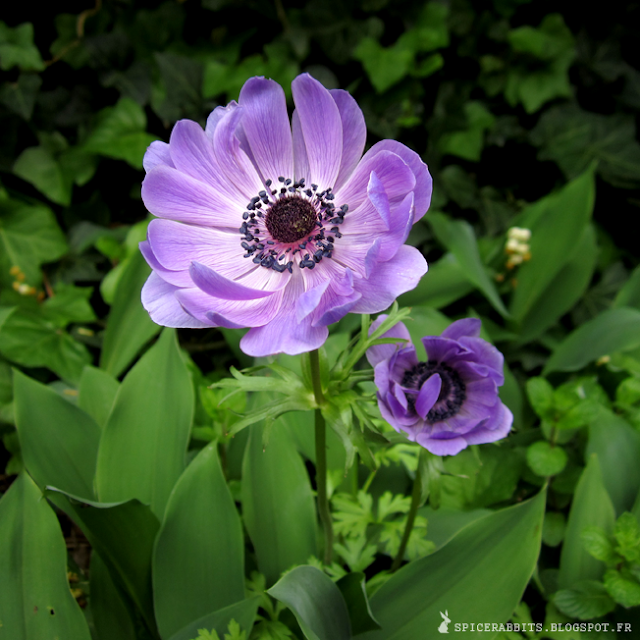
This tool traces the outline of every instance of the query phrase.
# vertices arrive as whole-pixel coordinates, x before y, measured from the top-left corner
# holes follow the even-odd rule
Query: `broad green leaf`
[[[212,613],[206,615],[191,623],[169,638],[169,640],[192,640],[197,637],[198,629],[215,630],[222,639],[224,635],[228,628],[231,620],[235,620],[240,626],[242,630],[246,632],[248,637],[255,620],[260,599],[258,596],[254,596],[223,608]]]
[[[154,323],[142,306],[140,299],[141,290],[151,271],[140,253],[136,252],[126,267],[118,284],[115,297],[108,320],[100,360],[100,366],[115,377],[119,376],[131,363],[142,347],[162,329]]]
[[[91,559],[90,584],[90,605],[93,622],[96,630],[97,640],[137,640],[135,625],[131,618],[129,610],[113,581],[107,567],[98,553],[93,553]]]
[[[597,453],[602,475],[603,483],[610,497],[615,510],[618,515],[631,508],[640,489],[640,466],[638,462],[640,458],[640,433],[630,425],[621,416],[601,407],[597,416],[589,425],[589,438],[585,454],[588,460],[592,453]]]
[[[355,635],[380,628],[371,611],[365,585],[365,575],[361,572],[354,572],[342,577],[336,583],[342,594],[348,609],[353,635]]]
[[[160,71],[161,83],[152,94],[151,104],[159,117],[166,121],[174,121],[184,117],[196,120],[200,119],[203,112],[202,95],[202,84],[203,68],[200,60],[170,51],[155,51],[154,58]]]
[[[63,379],[73,384],[79,381],[83,368],[91,362],[91,355],[83,344],[75,340],[65,331],[44,317],[29,310],[15,309],[2,326],[0,330],[0,351],[6,358],[26,367],[47,367]]]
[[[613,531],[615,516],[614,507],[604,486],[598,457],[595,453],[590,455],[588,463],[583,472],[576,488],[567,524],[561,553],[558,586],[562,589],[569,589],[580,580],[595,579],[601,578],[605,568],[603,563],[592,557],[584,548],[581,538],[582,531],[589,526],[597,526],[609,533]]]
[[[49,486],[47,496],[58,508],[66,512],[81,529],[89,541],[93,550],[98,553],[108,569],[112,580],[120,593],[124,594],[135,613],[134,617],[144,626],[146,634],[153,638],[157,638],[153,607],[151,585],[151,561],[154,541],[159,528],[159,522],[148,506],[134,499],[126,502],[109,503],[90,501]]]
[[[545,515],[542,536],[542,540],[546,546],[556,547],[563,541],[566,525],[566,520],[564,514],[560,512],[552,512],[548,511]]]
[[[351,628],[347,606],[339,589],[326,574],[312,566],[304,565],[295,568],[283,576],[268,592],[273,597],[287,605],[293,612],[307,640],[349,640],[351,636]]]
[[[45,67],[40,54],[34,43],[34,33],[33,24],[29,22],[24,23],[13,28],[7,26],[4,22],[0,21],[0,68],[5,71],[17,65],[21,70],[30,71],[42,71]]]
[[[68,284],[61,283],[56,286],[55,294],[47,298],[42,305],[43,315],[58,326],[62,328],[66,327],[71,323],[90,323],[96,321],[97,319],[89,301],[93,291],[93,287],[79,287]]]
[[[60,165],[49,150],[43,146],[26,148],[17,159],[13,167],[13,172],[34,186],[51,201],[64,206],[69,206],[71,199],[72,180],[67,180]]]
[[[103,431],[98,454],[96,481],[98,495],[103,502],[118,502],[135,498],[151,506],[152,511],[161,521],[169,494],[185,466],[185,458],[194,410],[194,393],[189,373],[179,352],[175,330],[166,329],[158,341],[137,363],[122,382],[112,410]]]
[[[168,638],[196,619],[244,599],[244,543],[241,522],[222,472],[217,452],[217,443],[213,442],[203,449],[185,470],[172,491],[161,528],[156,541],[153,559],[153,594],[158,627],[163,638]]]
[[[49,388],[14,370],[14,390],[16,421],[24,462],[29,472],[40,486],[54,485],[66,491],[89,499],[94,496],[93,485],[100,432],[98,427],[91,417]]]
[[[150,143],[154,141],[155,137],[145,132],[147,121],[143,108],[130,98],[122,97],[115,106],[103,109],[98,115],[98,122],[82,147],[85,151],[123,160],[136,168],[141,168],[143,156]]]
[[[530,244],[531,259],[519,267],[517,277],[517,285],[509,308],[516,321],[523,322],[527,316],[535,307],[566,263],[573,257],[577,238],[581,238],[592,212],[594,199],[594,171],[590,169],[557,192],[548,196],[529,206],[514,222],[518,226],[530,229],[532,233]]]
[[[243,462],[242,493],[243,518],[256,553],[259,571],[264,574],[269,585],[277,581],[282,572],[297,564],[304,564],[310,556],[317,554],[315,502],[307,471],[291,437],[280,425],[279,421],[272,425],[266,448],[263,443],[264,426],[256,425],[252,427]]]
[[[598,249],[593,225],[589,224],[585,228],[572,256],[566,264],[561,268],[533,307],[529,309],[520,326],[517,342],[522,344],[538,337],[562,317],[566,313],[581,299],[590,283],[595,269]]]
[[[39,285],[41,278],[39,266],[43,263],[55,261],[67,252],[67,243],[52,211],[47,206],[25,204],[16,200],[1,200],[0,205],[0,283],[10,287],[14,278],[9,273],[12,267],[18,267],[25,277],[26,284],[33,286]]]
[[[10,640],[29,640],[39,638],[67,638],[75,640],[90,640],[91,636],[83,614],[71,593],[67,579],[67,556],[65,543],[56,515],[44,499],[40,490],[26,473],[21,473],[0,501],[0,608],[0,637]]]
[[[438,309],[446,306],[465,296],[473,290],[474,286],[465,275],[453,253],[447,253],[439,260],[429,265],[428,277],[422,278],[415,289],[400,296],[397,300],[401,306],[423,305]]]
[[[478,101],[469,101],[464,106],[467,126],[465,130],[444,134],[438,142],[440,150],[443,154],[449,154],[473,161],[479,161],[483,147],[484,137],[484,132],[492,127],[496,118]]]
[[[521,504],[498,511],[474,521],[462,529],[451,541],[434,553],[404,566],[391,577],[371,598],[371,608],[383,629],[360,635],[361,640],[413,640],[424,637],[435,637],[442,620],[440,612],[445,612],[454,623],[461,623],[488,620],[498,623],[508,621],[518,603],[535,567],[538,558],[545,505],[545,493],[541,492],[538,496]],[[452,625],[448,633],[453,637],[468,638],[480,638],[485,635],[480,632],[456,632]]]
[[[458,532],[471,523],[493,512],[488,509],[475,509],[467,511],[447,508],[439,508],[435,510],[430,506],[426,506],[419,509],[418,514],[427,519],[427,539],[435,544],[436,550],[439,549],[449,542]]]
[[[466,221],[450,219],[442,213],[430,212],[427,219],[438,239],[456,258],[467,279],[478,288],[497,311],[504,317],[509,315],[500,296],[481,259],[475,234],[472,227]]]
[[[91,366],[86,366],[83,371],[79,386],[78,406],[93,418],[101,428],[105,425],[115,400],[119,388],[119,384],[112,376],[98,368]]]
[[[18,114],[25,120],[30,121],[38,92],[42,83],[40,76],[32,73],[21,73],[16,82],[5,82],[0,89],[0,101],[13,112]]]
[[[554,351],[544,367],[543,375],[556,371],[576,371],[603,356],[633,349],[640,346],[640,310],[629,308],[621,307],[607,310],[596,317],[580,326],[567,336]]]

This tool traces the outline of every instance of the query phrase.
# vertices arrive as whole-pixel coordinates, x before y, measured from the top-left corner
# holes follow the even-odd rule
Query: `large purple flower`
[[[468,318],[452,323],[439,337],[429,336],[422,339],[428,358],[428,362],[419,362],[405,325],[399,322],[382,336],[409,340],[408,347],[389,344],[374,346],[367,351],[367,358],[375,370],[378,404],[383,417],[397,430],[405,431],[409,437],[436,455],[455,455],[469,445],[492,442],[505,437],[512,427],[513,415],[498,397],[498,386],[503,385],[503,356],[497,349],[479,337],[481,323],[479,319]],[[386,316],[380,316],[372,325],[372,332],[380,325]]]
[[[157,141],[150,146],[143,161],[147,174],[142,186],[142,197],[148,210],[159,218],[150,222],[147,240],[139,245],[153,271],[142,291],[142,303],[156,323],[174,327],[252,327],[240,344],[245,352],[256,357],[278,353],[298,354],[321,346],[328,335],[327,326],[350,312],[373,313],[386,309],[398,295],[415,287],[428,266],[419,251],[404,244],[411,227],[427,210],[431,194],[431,176],[418,155],[400,143],[388,139],[376,144],[362,157],[366,134],[364,118],[354,99],[344,90],[328,90],[306,73],[294,79],[292,89],[296,108],[290,123],[283,89],[273,81],[257,77],[246,81],[238,101],[213,110],[204,131],[196,122],[181,120],[174,126],[169,144]]]

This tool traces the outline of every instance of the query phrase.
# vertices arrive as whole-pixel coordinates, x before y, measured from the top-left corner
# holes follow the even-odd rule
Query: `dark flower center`
[[[401,384],[407,388],[419,390],[427,379],[436,374],[440,374],[442,385],[438,399],[426,417],[426,422],[433,423],[444,420],[456,415],[466,398],[466,387],[457,371],[445,364],[431,360],[427,362],[421,362],[411,369],[405,372]],[[416,396],[407,393],[407,399],[411,409],[415,409],[415,402]]]
[[[309,234],[315,229],[318,216],[316,210],[310,202],[296,195],[291,195],[279,199],[270,207],[265,216],[265,224],[273,239],[285,243],[296,242]]]
[[[333,204],[334,196],[330,187],[320,192],[316,183],[307,188],[304,178],[296,182],[280,175],[278,179],[279,187],[273,188],[274,184],[271,178],[265,181],[266,189],[251,199],[242,215],[242,223],[238,230],[241,235],[240,245],[245,251],[243,258],[252,258],[252,263],[280,272],[287,270],[291,273],[294,263],[301,268],[313,269],[322,259],[332,257],[335,241],[343,236],[339,229],[349,208],[346,203],[338,208]]]

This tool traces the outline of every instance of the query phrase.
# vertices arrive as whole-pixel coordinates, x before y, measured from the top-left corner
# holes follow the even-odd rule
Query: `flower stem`
[[[327,494],[327,471],[326,448],[326,424],[319,405],[315,410],[315,438],[316,460],[316,478],[318,509],[324,532],[325,543],[324,558],[324,564],[328,565],[332,563],[333,537],[332,521]],[[310,351],[311,376],[316,404],[321,405],[325,402],[321,384],[319,356],[318,350]]]
[[[421,503],[422,489],[420,466],[420,454],[418,460],[418,464],[412,490],[412,500],[403,535],[398,552],[392,564],[390,571],[392,573],[396,571],[401,565],[406,549],[414,524],[418,509]]]

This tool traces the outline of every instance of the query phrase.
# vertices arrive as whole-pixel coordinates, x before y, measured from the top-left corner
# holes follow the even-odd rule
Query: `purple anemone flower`
[[[139,247],[153,271],[143,289],[141,301],[155,323],[173,327],[250,327],[240,346],[248,355],[297,354],[322,346],[328,334],[327,326],[350,312],[373,313],[386,309],[400,294],[414,288],[428,267],[420,251],[404,244],[412,225],[428,210],[432,182],[426,166],[416,153],[392,139],[378,142],[362,157],[367,132],[362,112],[348,92],[327,89],[306,73],[295,78],[292,87],[295,109],[290,123],[283,89],[274,81],[258,77],[247,80],[237,101],[212,111],[204,130],[194,121],[181,120],[174,126],[169,143],[153,142],[144,156],[145,177],[141,195],[148,210],[159,218],[150,222],[147,239]]]
[[[428,358],[427,362],[419,362],[408,331],[403,323],[395,324],[383,337],[409,340],[408,346],[388,344],[371,347],[367,352],[367,358],[375,370],[378,404],[383,417],[397,430],[406,432],[410,440],[415,441],[436,455],[455,455],[469,445],[493,442],[506,436],[512,427],[513,415],[498,397],[498,387],[503,384],[503,355],[493,346],[479,337],[481,323],[479,319],[467,318],[453,323],[439,336],[427,336],[422,339]],[[375,330],[387,316],[382,315],[372,324],[371,331]]]

